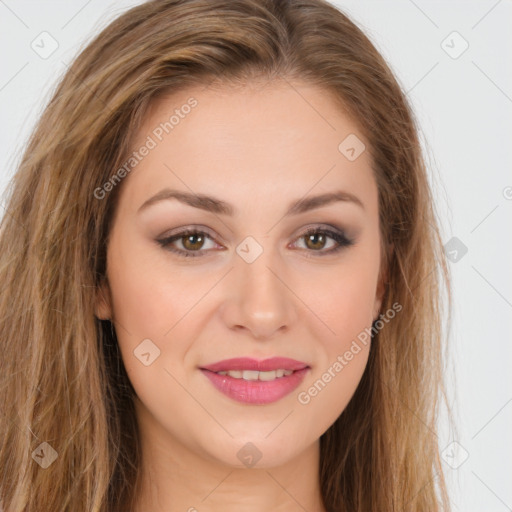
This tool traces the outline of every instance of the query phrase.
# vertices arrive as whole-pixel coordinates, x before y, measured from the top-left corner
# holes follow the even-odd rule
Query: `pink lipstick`
[[[199,368],[203,373],[219,391],[236,401],[249,404],[267,404],[277,401],[290,393],[299,386],[310,368],[307,364],[293,359],[281,357],[275,357],[261,361],[250,358],[235,358],[221,361]]]

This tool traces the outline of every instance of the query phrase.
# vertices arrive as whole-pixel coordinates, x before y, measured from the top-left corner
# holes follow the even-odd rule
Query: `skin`
[[[264,85],[196,87],[156,100],[134,140],[134,148],[139,148],[154,129],[192,96],[199,102],[124,180],[108,246],[107,269],[108,284],[97,299],[97,316],[114,322],[125,367],[137,394],[135,403],[143,450],[143,484],[136,511],[324,511],[318,482],[319,438],[345,409],[367,366],[369,343],[307,404],[300,404],[297,394],[311,387],[379,314],[382,295],[378,194],[368,150],[350,162],[337,147],[352,132],[368,145],[357,127],[327,92],[312,85],[274,81]],[[264,359],[274,356],[287,356],[307,363],[311,368],[299,388],[277,402],[260,406],[236,402],[216,390],[198,367],[238,355]],[[175,200],[163,200],[137,213],[144,202],[165,187],[214,196],[232,205],[239,212],[232,217],[201,210]],[[296,215],[282,216],[292,200],[342,189],[358,197],[364,208],[353,202],[339,201]],[[203,243],[183,237],[172,244],[176,249],[202,251],[203,256],[184,258],[162,247],[155,241],[191,225],[208,231]],[[339,245],[331,237],[307,243],[307,227],[327,228],[326,223],[339,228],[355,243],[329,255],[328,250]],[[237,254],[236,247],[250,235],[264,248],[262,254],[250,264]],[[151,339],[161,354],[147,367],[132,353],[144,339]],[[250,441],[262,455],[255,467],[245,467],[236,453]]]

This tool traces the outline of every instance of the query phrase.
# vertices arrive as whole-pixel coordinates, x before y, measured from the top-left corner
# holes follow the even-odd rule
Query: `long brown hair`
[[[132,8],[108,25],[79,55],[64,76],[36,126],[10,186],[0,232],[0,346],[2,353],[0,368],[0,499],[6,511],[34,512],[43,510],[97,512],[129,510],[134,498],[139,471],[140,447],[130,385],[119,353],[114,326],[95,317],[95,296],[105,278],[108,236],[122,182],[100,200],[95,193],[126,160],[132,139],[155,95],[217,80],[235,85],[257,79],[303,81],[330,90],[358,124],[368,140],[379,193],[380,222],[387,273],[383,312],[400,303],[402,311],[373,336],[368,364],[357,391],[343,413],[321,438],[320,481],[325,507],[330,512],[440,511],[450,509],[435,430],[443,392],[443,284],[450,302],[449,279],[435,209],[412,110],[387,64],[363,32],[339,10],[323,0],[158,0]],[[44,441],[57,452],[57,458],[44,470],[36,460],[35,450],[53,454]]]

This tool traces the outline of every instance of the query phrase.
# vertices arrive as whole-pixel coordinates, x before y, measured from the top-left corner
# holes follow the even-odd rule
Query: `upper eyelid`
[[[186,226],[182,228],[176,228],[179,230],[168,235],[158,237],[158,240],[168,240],[172,238],[183,236],[190,233],[195,234],[204,234],[215,240],[218,238],[224,240],[223,236],[218,236],[211,233],[209,228],[198,226],[192,226],[188,227]],[[319,225],[312,224],[303,229],[296,237],[301,237],[311,231],[327,232],[331,231],[345,236],[349,238],[345,229],[341,227],[338,227],[326,224],[317,224]]]
[[[202,234],[207,236],[213,242],[218,243],[217,238],[210,233],[208,228],[199,226],[192,226],[190,227],[184,227],[179,231],[164,237],[160,237],[157,241],[161,242],[165,242],[169,245],[177,241],[188,234]],[[346,239],[350,243],[354,239],[347,235],[344,229],[333,226],[320,224],[316,225],[313,224],[303,229],[293,240],[297,240],[305,236],[311,232],[325,232],[329,238],[333,239],[338,243],[329,232],[336,234]],[[196,251],[189,251],[182,249],[175,248],[177,252],[202,253],[211,252],[208,250],[200,249]],[[326,251],[317,251],[320,252],[328,252]]]

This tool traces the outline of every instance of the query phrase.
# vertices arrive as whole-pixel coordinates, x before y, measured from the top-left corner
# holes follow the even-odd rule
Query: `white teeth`
[[[287,376],[293,373],[293,370],[278,369],[273,371],[262,371],[262,372],[250,370],[240,370],[220,371],[216,373],[223,376],[227,375],[236,379],[242,379],[250,381],[260,380],[261,381],[271,381],[284,376]]]
[[[248,370],[244,370],[242,374],[242,378],[245,380],[258,380],[258,378],[259,372],[257,371]]]

